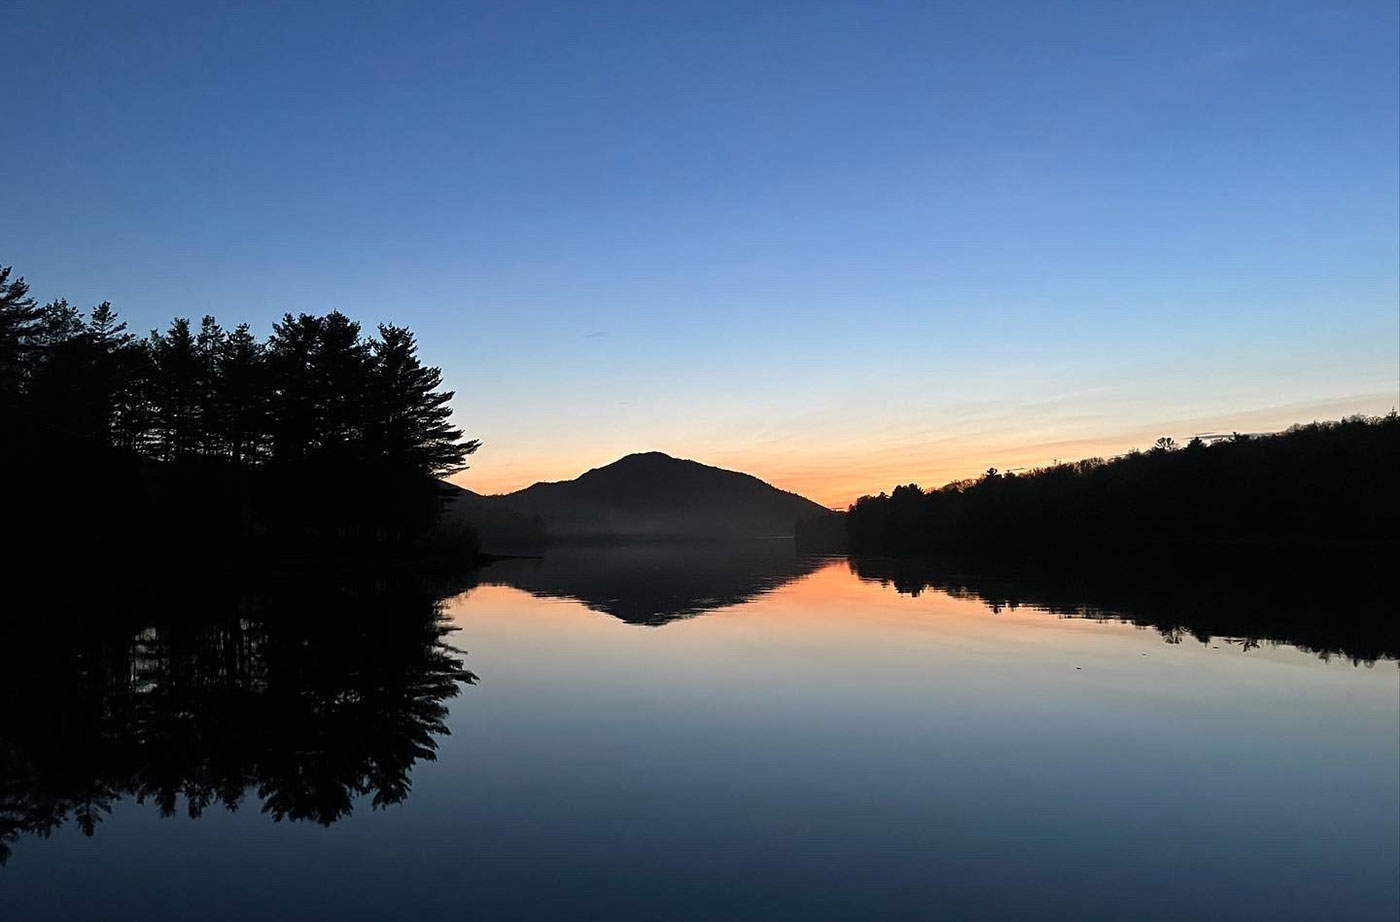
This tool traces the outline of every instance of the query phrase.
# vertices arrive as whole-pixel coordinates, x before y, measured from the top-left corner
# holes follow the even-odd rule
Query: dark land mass
[[[462,520],[478,528],[484,549],[496,551],[498,543],[518,547],[517,535],[528,534],[533,522],[541,523],[551,542],[664,539],[742,539],[793,535],[798,521],[829,512],[825,507],[798,495],[783,491],[753,476],[652,452],[629,455],[567,481],[538,483],[509,495],[483,496],[466,491],[453,498],[446,521]],[[498,534],[508,535],[511,541],[492,540]]]
[[[1269,435],[1237,435],[1179,446],[1164,438],[1153,449],[1108,460],[1096,458],[1014,474],[989,470],[984,476],[927,492],[912,484],[857,501],[847,512],[808,519],[798,527],[797,546],[809,552],[850,552],[853,572],[913,594],[928,588],[980,598],[994,608],[1024,605],[1068,616],[1118,618],[1159,630],[1168,640],[1228,638],[1250,644],[1274,641],[1363,663],[1400,655],[1400,621],[1394,617],[1393,587],[1386,582],[1400,547],[1400,417],[1392,415],[1304,425]]]
[[[745,602],[817,570],[824,560],[795,554],[790,538],[717,543],[662,542],[553,548],[539,560],[501,560],[480,571],[481,582],[514,587],[540,597],[569,599],[632,624],[657,626]]]
[[[447,534],[470,533],[482,550],[494,554],[535,555],[543,552],[551,544],[550,535],[543,517],[519,512],[489,497],[444,481],[443,486],[444,503],[439,530]]]
[[[137,337],[105,302],[85,313],[61,299],[39,305],[25,281],[0,266],[0,475],[6,514],[0,525],[9,552],[0,562],[22,574],[32,568],[112,570],[142,553],[152,559],[203,563],[222,556],[233,559],[370,557],[473,560],[472,534],[439,526],[443,489],[439,477],[460,470],[478,445],[450,423],[452,391],[444,389],[440,370],[420,362],[416,338],[408,329],[383,323],[370,335],[343,313],[287,315],[261,340],[244,323],[228,331],[209,315],[197,323],[176,317],[165,331]]]
[[[1282,433],[1192,441],[1184,447],[1162,438],[1153,449],[1108,460],[1094,458],[1014,474],[990,469],[982,477],[926,491],[914,484],[896,487],[891,493],[862,497],[846,513],[814,517],[798,526],[799,545],[808,550],[865,554],[998,553],[1010,558],[1051,559],[1070,553],[1115,553],[1130,548],[1143,552],[1215,549],[1226,556],[1239,548],[1292,554],[1303,549],[1400,550],[1400,418],[1394,412],[1383,418],[1358,417],[1294,427]]]
[[[1235,642],[1249,649],[1261,643],[1288,644],[1327,659],[1337,655],[1358,664],[1400,658],[1400,620],[1395,619],[1391,557],[1372,554],[1259,554],[1237,549],[1229,553],[1182,552],[1145,557],[1121,553],[1051,560],[969,555],[928,559],[852,556],[848,563],[856,577],[886,585],[913,597],[931,589],[984,602],[994,612],[1025,607],[1068,617],[1119,620],[1156,630],[1171,644],[1191,637],[1202,643]]]

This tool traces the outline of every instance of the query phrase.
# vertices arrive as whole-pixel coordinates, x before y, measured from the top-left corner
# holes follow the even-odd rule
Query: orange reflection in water
[[[536,649],[575,652],[594,647],[612,658],[624,650],[670,656],[678,650],[713,653],[722,648],[825,648],[829,653],[844,645],[882,649],[894,659],[920,649],[975,651],[978,658],[993,662],[1035,653],[1106,645],[1118,656],[1124,647],[1150,652],[1165,646],[1155,632],[1112,619],[1067,618],[1031,608],[993,610],[980,598],[958,598],[933,588],[914,596],[897,593],[892,586],[858,578],[845,558],[833,558],[811,573],[745,601],[657,626],[629,624],[572,599],[536,597],[521,589],[500,585],[483,585],[449,603],[449,615],[473,632],[487,628],[492,636],[528,643],[533,638],[549,638]]]

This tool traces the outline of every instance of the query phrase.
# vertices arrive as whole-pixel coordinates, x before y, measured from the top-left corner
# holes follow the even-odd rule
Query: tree
[[[103,352],[112,352],[121,347],[128,344],[134,339],[133,335],[127,332],[127,323],[117,321],[117,314],[112,308],[110,302],[105,301],[93,308],[88,321],[86,332],[93,344]]]
[[[224,455],[227,450],[224,438],[226,409],[223,405],[223,390],[220,379],[220,363],[227,344],[227,335],[213,316],[205,315],[194,341],[195,377],[195,411],[198,417],[198,425],[200,452],[206,455]]]
[[[244,323],[229,333],[210,315],[195,328],[183,317],[142,340],[131,335],[108,301],[95,306],[87,318],[64,299],[38,307],[25,282],[0,268],[0,430],[6,435],[0,454],[15,483],[36,484],[28,511],[13,516],[31,535],[41,521],[84,523],[101,532],[103,515],[53,514],[53,496],[97,465],[121,487],[105,493],[131,499],[120,511],[108,504],[108,526],[120,521],[155,534],[247,537],[251,534],[354,541],[403,541],[431,525],[439,512],[437,475],[457,471],[478,445],[450,423],[452,392],[442,390],[441,371],[422,365],[412,333],[402,327],[384,326],[379,340],[365,340],[360,325],[341,313],[285,315],[264,345]]]
[[[320,318],[313,359],[311,389],[316,427],[315,440],[322,458],[349,461],[362,453],[366,426],[366,403],[370,396],[365,390],[371,373],[370,346],[360,338],[361,326],[337,310]]]
[[[8,436],[10,417],[23,391],[29,366],[32,340],[37,333],[43,312],[29,293],[29,287],[22,277],[11,279],[12,267],[0,267],[0,419],[5,422]]]
[[[119,321],[109,302],[104,301],[93,309],[81,334],[85,342],[87,353],[87,392],[85,401],[89,407],[94,436],[104,448],[112,445],[115,418],[119,403],[126,412],[131,412],[132,396],[129,392],[131,370],[126,353],[132,348],[135,337],[126,331],[128,325]]]
[[[199,372],[195,341],[188,318],[175,318],[166,334],[151,331],[150,349],[156,385],[153,390],[155,419],[159,432],[155,446],[157,455],[167,460],[186,458],[194,454],[198,441],[198,408]]]
[[[1268,548],[1376,547],[1394,540],[1394,518],[1388,511],[1400,507],[1400,425],[1398,416],[1296,426],[1284,432],[1211,442],[1195,438],[1183,451],[1169,438],[1160,439],[1150,452],[1132,451],[1112,461],[1093,460],[1032,470],[1013,479],[955,482],[921,495],[897,487],[892,495],[860,498],[845,520],[851,549],[867,553],[955,551],[1057,554],[1072,546],[1116,553],[1128,548],[1161,550],[1218,546]]]
[[[266,425],[266,382],[265,349],[256,341],[246,323],[238,326],[225,340],[218,364],[218,379],[223,411],[221,436],[234,463],[256,462],[261,456]]]
[[[322,319],[304,313],[295,317],[288,312],[280,323],[274,324],[273,333],[266,345],[266,362],[272,460],[281,463],[298,463],[310,453],[314,439],[316,409],[314,396],[313,376],[322,324]]]
[[[407,328],[386,324],[379,327],[379,339],[371,343],[373,362],[369,391],[373,396],[373,419],[369,435],[370,450],[393,466],[428,475],[440,476],[463,470],[467,456],[475,452],[480,444],[478,440],[463,441],[463,431],[450,424],[452,391],[443,391],[441,369],[422,365],[418,357],[416,339]]]
[[[91,448],[90,441],[95,427],[89,397],[92,388],[90,350],[85,334],[86,325],[80,312],[65,300],[57,299],[44,305],[37,324],[30,337],[27,403],[30,411],[29,434],[39,445],[39,453],[67,457],[76,451]]]

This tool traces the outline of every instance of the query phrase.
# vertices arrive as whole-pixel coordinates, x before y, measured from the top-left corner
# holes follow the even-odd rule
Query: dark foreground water
[[[1139,626],[1014,584],[901,574],[888,563],[798,558],[775,545],[756,551],[609,550],[498,564],[465,593],[388,583],[235,593],[226,588],[123,603],[98,597],[44,610],[48,626],[6,633],[0,694],[0,919],[830,919],[937,918],[1394,920],[1400,912],[1400,682],[1389,632],[1280,615],[1294,643],[1216,635],[1237,613],[1201,598],[1178,618],[1145,600]]]

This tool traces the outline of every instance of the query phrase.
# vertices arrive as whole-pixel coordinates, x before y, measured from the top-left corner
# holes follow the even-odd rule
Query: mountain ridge
[[[530,519],[540,518],[552,539],[682,538],[686,537],[729,538],[792,536],[797,521],[831,511],[811,500],[774,486],[753,475],[677,457],[658,451],[631,452],[608,464],[587,470],[571,480],[541,481],[511,493],[483,495],[469,491],[455,498],[451,505],[508,511]]]

